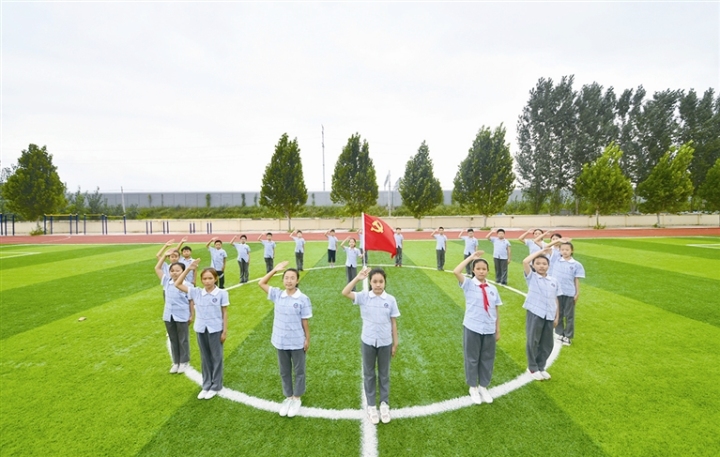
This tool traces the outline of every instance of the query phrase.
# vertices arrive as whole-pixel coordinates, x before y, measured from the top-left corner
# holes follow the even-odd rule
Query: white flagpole
[[[365,251],[366,253],[365,236],[366,232],[365,227],[365,216],[364,211],[361,215],[361,228],[362,226],[361,243],[363,248],[362,257],[362,262],[363,270],[367,266],[365,262]],[[369,282],[367,277],[363,281],[363,291],[369,290]]]

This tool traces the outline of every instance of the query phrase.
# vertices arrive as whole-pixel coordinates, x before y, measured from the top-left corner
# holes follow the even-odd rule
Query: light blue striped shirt
[[[478,241],[476,238],[468,236],[462,236],[461,239],[463,239],[465,243],[464,250],[464,254],[471,254],[477,251]]]
[[[571,258],[570,260],[566,260],[561,257],[552,263],[552,276],[557,279],[563,296],[575,296],[576,291],[575,286],[575,278],[585,278],[585,270],[581,263]]]
[[[528,292],[523,307],[532,313],[547,320],[554,320],[556,316],[557,306],[557,296],[561,295],[561,291],[557,280],[550,276],[542,277],[537,273],[532,271],[524,276],[528,285]]]
[[[363,323],[361,338],[362,342],[370,346],[377,347],[387,346],[393,344],[392,335],[392,323],[391,318],[400,316],[396,300],[393,296],[384,292],[379,296],[371,291],[355,292],[355,297],[354,304],[359,305]]]
[[[345,265],[349,267],[357,267],[357,259],[360,254],[361,256],[361,251],[357,248],[344,247],[346,254],[346,261]]]
[[[171,319],[177,322],[188,322],[190,315],[190,311],[188,294],[183,292],[175,286],[174,280],[165,274],[161,280],[161,284],[165,293],[165,304],[163,314],[163,320],[170,323]],[[193,285],[185,281],[187,288]]]
[[[499,259],[508,259],[508,255],[507,248],[510,244],[508,240],[504,238],[503,240],[498,237],[490,237],[488,241],[491,241],[493,245],[493,257]]]
[[[460,285],[465,295],[466,303],[466,307],[463,325],[474,332],[485,335],[490,334],[494,334],[496,330],[497,312],[497,306],[503,305],[500,296],[496,287],[489,283],[486,289],[489,305],[487,312],[484,307],[484,299],[478,278],[465,278],[464,282]]]
[[[210,333],[222,332],[223,328],[222,312],[221,308],[229,305],[229,297],[227,291],[218,287],[209,293],[202,287],[189,287],[189,298],[194,301],[196,319],[195,317],[194,327],[195,333],[203,333],[207,330]]]
[[[304,251],[305,239],[301,237],[292,237],[292,238],[295,242],[295,253],[304,253]]]
[[[274,315],[273,328],[271,342],[275,348],[282,350],[296,350],[304,348],[305,335],[302,320],[312,318],[312,306],[309,298],[298,290],[292,295],[288,295],[286,291],[276,287],[270,286],[268,292],[268,299],[274,303]]]
[[[249,253],[252,251],[247,243],[233,243],[233,245],[236,249],[238,254],[238,261],[242,260],[246,262],[249,262]]]
[[[262,245],[263,243],[264,249],[264,258],[274,258],[274,254],[275,242],[273,241],[265,240],[261,240]]]

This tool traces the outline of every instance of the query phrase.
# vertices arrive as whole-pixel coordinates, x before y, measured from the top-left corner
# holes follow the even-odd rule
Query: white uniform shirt
[[[487,312],[484,307],[484,300],[479,280],[473,277],[472,279],[466,278],[460,286],[465,294],[466,303],[466,307],[463,325],[473,332],[485,335],[494,334],[496,330],[497,312],[497,306],[503,305],[500,296],[496,287],[489,283],[486,289],[489,305]]]
[[[236,249],[238,254],[238,261],[243,260],[241,261],[249,262],[249,253],[252,251],[247,243],[233,243],[233,245]]]
[[[277,244],[273,241],[265,240],[261,240],[262,245],[263,243],[264,249],[264,258],[274,258],[274,252],[275,244]]]
[[[367,345],[375,347],[380,347],[387,346],[392,344],[392,323],[391,318],[401,316],[395,298],[391,295],[384,292],[380,296],[371,291],[355,292],[355,297],[354,304],[359,305],[363,323],[362,328],[361,340]]]
[[[529,254],[532,254],[542,249],[546,246],[546,242],[541,242],[541,246],[537,246],[539,245],[533,240],[526,240],[528,239],[524,240],[525,245],[529,248]]]
[[[305,239],[301,237],[292,237],[292,238],[295,242],[295,253],[304,253],[304,251]]]
[[[189,299],[187,294],[176,287],[171,277],[165,274],[161,280],[161,284],[165,293],[165,304],[163,312],[163,320],[169,322],[173,320],[177,322],[188,322],[190,315]],[[193,285],[185,281],[187,288]]]
[[[471,254],[477,251],[478,241],[475,237],[466,236],[462,236],[461,239],[463,239],[465,243],[464,250],[464,254],[467,255]]]
[[[346,254],[346,261],[345,265],[349,267],[357,267],[357,258],[361,255],[361,251],[357,248],[344,247]]]
[[[446,250],[446,246],[447,238],[445,235],[435,234],[437,235],[433,235],[436,240],[436,250]]]
[[[397,249],[398,248],[402,248],[403,246],[403,242],[404,238],[402,234],[394,234],[394,237]]]
[[[538,273],[532,271],[525,276],[528,287],[528,292],[523,307],[532,313],[547,320],[554,320],[556,316],[557,303],[556,302],[556,297],[562,294],[557,280],[550,276],[541,277]]]
[[[214,248],[208,248],[211,258],[211,265],[215,270],[220,271],[224,271],[224,259],[227,258],[227,252],[223,249],[218,249]]]
[[[273,328],[271,342],[275,348],[282,350],[294,350],[303,349],[304,345],[305,337],[304,329],[302,325],[302,320],[312,318],[312,309],[310,299],[298,290],[292,295],[288,295],[286,291],[270,286],[268,292],[268,299],[274,303],[274,315]]]
[[[195,271],[194,270],[190,270],[187,274],[185,280],[187,282],[191,284],[191,286],[194,282],[195,275]],[[192,258],[186,259],[182,256],[179,260],[179,262],[185,265],[185,269],[187,270],[190,265],[193,261],[193,259]]]
[[[189,298],[194,301],[196,318],[194,324],[194,329],[196,333],[204,333],[206,330],[211,333],[220,332],[223,330],[222,308],[229,305],[229,297],[227,291],[218,287],[209,293],[202,287],[189,287]]]
[[[337,246],[338,238],[335,236],[330,235],[330,236],[326,237],[328,238],[328,250],[337,250]]]
[[[585,278],[585,270],[581,263],[571,258],[567,261],[561,257],[553,264],[553,277],[557,279],[563,296],[575,296],[576,291],[575,286],[575,278]]]
[[[494,249],[493,252],[493,257],[499,259],[508,259],[507,247],[511,245],[507,239],[501,239],[498,237],[490,237],[489,239],[493,244]]]

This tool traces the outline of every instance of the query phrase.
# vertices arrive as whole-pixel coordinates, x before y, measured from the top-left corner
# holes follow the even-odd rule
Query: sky
[[[112,192],[240,192],[260,190],[264,171],[283,132],[298,140],[307,190],[330,191],[334,164],[351,134],[359,133],[368,143],[381,190],[388,172],[395,183],[423,141],[427,141],[436,176],[447,191],[479,128],[504,126],[512,155],[517,152],[516,122],[538,79],[575,75],[575,89],[594,81],[617,92],[643,85],[649,94],[666,89],[720,90],[720,2],[690,3],[531,2],[511,3],[322,3],[72,2],[20,3],[1,2],[0,167],[11,166],[29,144],[45,145],[69,190]]]

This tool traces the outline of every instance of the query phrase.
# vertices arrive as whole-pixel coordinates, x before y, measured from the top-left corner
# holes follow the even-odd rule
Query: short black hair
[[[181,251],[187,251],[185,250],[192,252],[192,248],[189,246],[186,246],[182,247]]]
[[[501,233],[505,233],[505,230],[501,228],[502,229],[498,229],[497,232],[498,233],[503,232]]]
[[[470,227],[467,231],[468,233],[473,232],[474,234],[474,230],[471,228]]]

